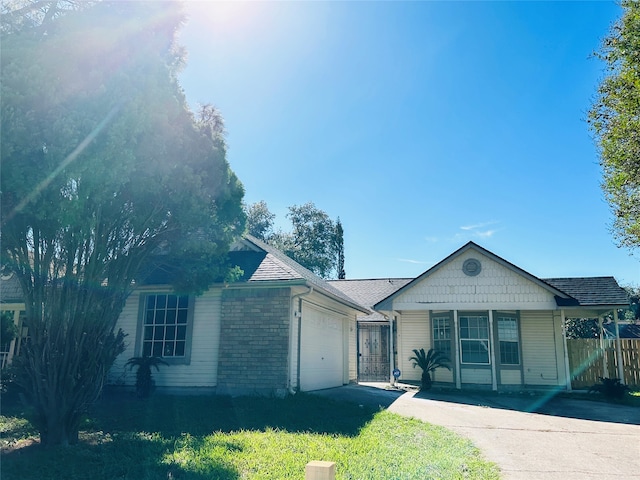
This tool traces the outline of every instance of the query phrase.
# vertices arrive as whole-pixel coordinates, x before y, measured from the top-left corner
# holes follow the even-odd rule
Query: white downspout
[[[566,378],[566,391],[572,391],[571,380],[571,373],[569,361],[567,340],[566,333],[566,323],[565,312],[563,308],[561,311],[562,332],[563,336],[564,352],[565,372]]]
[[[297,318],[297,337],[296,341],[297,345],[296,352],[297,363],[296,370],[296,381],[294,386],[291,380],[291,373],[289,376],[289,390],[291,394],[294,394],[300,390],[300,364],[301,354],[300,350],[301,342],[302,301],[302,297],[309,295],[314,291],[313,286],[308,286],[308,291],[291,296],[292,308],[292,316],[293,314],[292,325]],[[291,344],[294,344],[294,338],[291,339]],[[294,305],[298,299],[298,306]],[[294,329],[290,328],[290,332]]]
[[[616,355],[618,366],[618,377],[621,383],[625,383],[624,378],[624,369],[622,361],[622,357],[620,337],[618,318],[618,314],[617,309],[613,309],[613,315],[615,327],[616,338],[615,343],[616,341]]]

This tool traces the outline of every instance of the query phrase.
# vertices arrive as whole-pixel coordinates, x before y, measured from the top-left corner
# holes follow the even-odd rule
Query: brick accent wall
[[[220,352],[218,368],[218,392],[224,394],[249,394],[253,393],[285,395],[288,385],[288,363],[290,312],[290,288],[248,289],[225,289],[222,295]]]

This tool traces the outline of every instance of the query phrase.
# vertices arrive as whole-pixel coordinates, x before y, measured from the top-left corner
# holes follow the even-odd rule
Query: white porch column
[[[15,338],[11,341],[6,363],[3,367],[11,364],[13,358],[16,353],[22,339],[22,326],[20,323],[20,308],[14,310],[14,316],[13,321],[16,328],[17,333]]]
[[[459,342],[458,315],[458,311],[455,309],[453,313],[454,317],[454,328],[455,354],[456,388],[461,390],[461,378],[460,365]]]
[[[496,365],[496,351],[494,339],[494,332],[493,311],[489,310],[488,314],[489,318],[489,346],[491,358],[492,385],[492,390],[497,391]]]
[[[603,320],[602,316],[598,317],[599,338],[599,342],[601,353],[603,357],[603,373],[602,378],[609,378],[608,371],[608,363],[607,356],[605,348],[603,330]]]
[[[562,332],[563,336],[564,352],[565,370],[566,380],[566,391],[572,391],[571,380],[572,379],[568,353],[568,349],[566,331],[566,321],[565,312],[562,308],[561,312]]]
[[[390,378],[390,383],[392,386],[395,385],[395,378],[393,375],[393,371],[395,367],[394,362],[394,349],[393,336],[394,316],[390,314],[389,319],[389,358],[390,368],[389,372]]]
[[[624,369],[622,361],[622,356],[619,329],[618,316],[617,309],[613,309],[613,315],[615,328],[616,340],[615,338],[616,348],[616,357],[618,365],[618,377],[621,383],[625,383],[624,378]]]

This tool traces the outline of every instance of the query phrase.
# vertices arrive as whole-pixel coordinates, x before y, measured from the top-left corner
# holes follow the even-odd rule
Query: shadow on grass
[[[207,396],[183,396],[155,395],[144,400],[128,394],[112,394],[105,397],[93,407],[90,413],[88,427],[98,430],[111,431],[158,432],[164,436],[178,436],[184,433],[195,435],[205,435],[218,431],[226,433],[241,430],[254,430],[263,431],[267,428],[285,430],[291,432],[303,432],[357,436],[361,428],[370,421],[375,413],[374,409],[304,394],[282,398]]]
[[[427,392],[419,391],[414,398],[435,400],[453,403],[470,405],[555,416],[604,422],[636,425],[640,424],[640,408],[624,404],[603,402],[598,399],[578,394],[570,395],[557,391],[529,393],[501,393],[482,391],[467,391],[439,390],[435,389]]]
[[[315,433],[355,437],[373,417],[377,410],[331,399],[302,394],[282,399],[254,397],[192,396],[155,395],[145,400],[127,393],[107,394],[92,406],[81,427],[79,445],[46,449],[38,444],[32,428],[21,419],[28,416],[21,405],[3,405],[3,414],[8,422],[3,433],[2,478],[26,480],[37,479],[177,479],[184,480],[223,479],[237,479],[241,475],[234,467],[214,458],[200,457],[196,467],[191,468],[190,452],[201,452],[205,441],[216,452],[222,451],[231,454],[242,450],[242,446],[232,442],[216,441],[204,437],[215,432],[228,433],[243,430],[263,431],[273,429],[295,432]]]
[[[86,433],[81,431],[80,441],[76,446],[44,448],[30,438],[30,445],[23,445],[2,453],[2,479],[34,480],[61,479],[71,480],[90,479],[152,480],[159,479],[202,480],[208,479],[233,480],[240,478],[240,474],[232,466],[201,461],[196,468],[174,462],[168,453],[180,447],[176,441],[151,434],[128,434],[112,435],[101,432]]]

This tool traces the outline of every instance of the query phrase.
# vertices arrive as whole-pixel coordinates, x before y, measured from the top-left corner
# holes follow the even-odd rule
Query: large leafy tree
[[[275,218],[275,214],[269,211],[268,207],[265,201],[259,201],[246,207],[247,223],[247,232],[263,241],[268,242],[270,237],[274,234],[273,227]]]
[[[274,246],[299,263],[323,278],[344,278],[344,257],[343,230],[339,218],[335,223],[324,211],[317,208],[313,202],[288,207],[287,218],[291,221],[292,231],[274,230],[274,223],[275,215],[269,211],[266,202],[261,201],[244,207],[247,217],[248,233]]]
[[[226,254],[230,243],[244,231],[243,188],[227,164],[221,116],[209,105],[194,114],[189,110],[176,76],[183,57],[173,40],[183,18],[178,4],[167,2],[113,2],[54,16],[42,15],[46,29],[25,21],[21,30],[5,29],[1,41],[1,135],[2,199],[1,263],[18,276],[25,298],[29,339],[17,363],[19,383],[34,407],[36,424],[44,445],[75,443],[83,410],[99,394],[107,371],[123,348],[124,336],[115,323],[131,290],[161,268],[179,291],[197,293],[227,273]],[[39,2],[41,8],[54,8],[57,2]]]
[[[613,231],[620,245],[633,249],[640,246],[640,2],[624,0],[620,3],[624,11],[621,19],[615,23],[597,55],[606,65],[606,76],[599,87],[597,97],[589,113],[588,123],[595,134],[600,150],[600,162],[603,169],[603,187],[605,195],[614,213]]]

